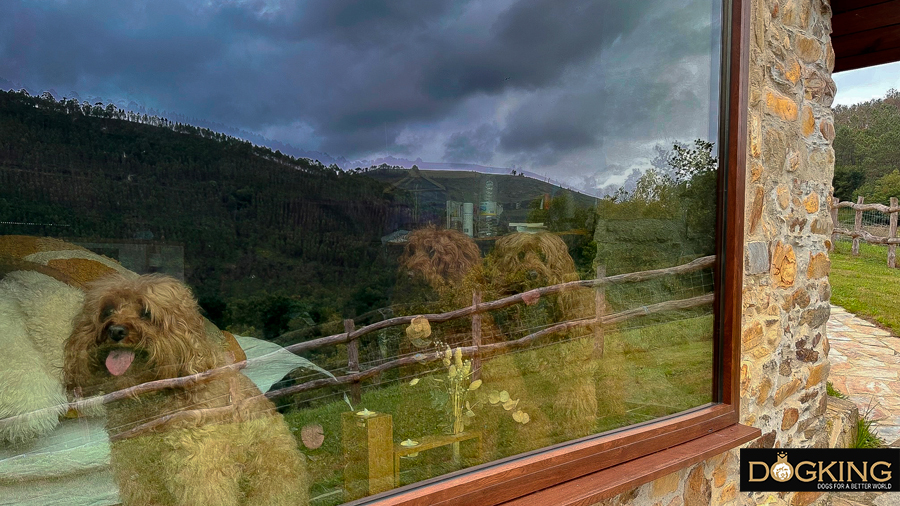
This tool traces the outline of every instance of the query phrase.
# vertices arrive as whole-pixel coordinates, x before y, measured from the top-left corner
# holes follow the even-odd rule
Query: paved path
[[[835,388],[846,395],[858,405],[861,415],[871,408],[869,417],[876,420],[876,432],[889,446],[900,438],[900,349],[900,339],[834,304],[831,308],[831,316],[827,324],[827,333],[831,348],[829,356],[832,365],[829,379]],[[830,498],[832,506],[900,506],[900,492],[894,493],[835,493]]]
[[[858,405],[861,414],[871,409],[870,418],[875,419],[879,436],[889,444],[900,439],[900,339],[868,322],[857,317],[838,306],[832,306],[830,318],[826,326],[831,349],[829,357],[832,364],[829,379],[835,388],[846,395]]]

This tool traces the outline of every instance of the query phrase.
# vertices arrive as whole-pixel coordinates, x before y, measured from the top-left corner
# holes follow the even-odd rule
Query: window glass
[[[713,302],[722,12],[719,1],[473,0],[456,2],[129,2],[90,12],[77,2],[7,6],[0,55],[0,141],[0,335],[7,356],[0,374],[0,491],[24,504],[204,504],[221,497],[264,497],[273,504],[339,504],[503,458],[683,412],[713,402]]]

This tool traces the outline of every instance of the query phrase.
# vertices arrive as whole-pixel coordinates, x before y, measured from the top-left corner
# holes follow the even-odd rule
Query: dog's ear
[[[69,393],[73,393],[76,388],[82,388],[88,386],[91,376],[89,369],[90,349],[96,345],[97,336],[100,330],[97,324],[98,300],[89,294],[86,297],[82,310],[75,318],[72,331],[64,346],[64,355],[63,376],[66,389]]]
[[[146,286],[145,303],[148,307],[152,321],[161,329],[160,336],[151,344],[153,358],[161,369],[170,373],[165,375],[182,376],[194,374],[224,365],[222,353],[207,336],[198,304],[187,287],[173,278],[161,276],[152,276]],[[168,366],[175,366],[175,370]]]

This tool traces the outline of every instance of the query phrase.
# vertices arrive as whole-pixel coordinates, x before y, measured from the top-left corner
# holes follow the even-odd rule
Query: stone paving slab
[[[833,305],[827,326],[828,338],[832,348],[829,357],[832,365],[829,377],[835,388],[849,396],[857,404],[862,414],[869,408],[873,418],[877,419],[876,428],[879,435],[889,443],[900,438],[900,366],[900,338],[850,313],[838,306]]]
[[[827,334],[831,349],[829,355],[831,366],[829,380],[837,390],[847,395],[858,406],[861,416],[868,411],[870,419],[876,419],[875,431],[888,445],[900,439],[900,338],[858,317],[839,306],[831,305],[831,317],[827,323]],[[831,496],[831,506],[879,506],[900,505],[900,493],[836,493]]]

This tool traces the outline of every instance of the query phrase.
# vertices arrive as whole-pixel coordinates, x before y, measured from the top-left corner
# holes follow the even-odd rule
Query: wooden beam
[[[875,53],[900,47],[900,23],[892,25],[886,26],[844,36],[832,38],[832,43],[835,49],[837,59],[845,58],[870,53]]]
[[[900,61],[900,47],[892,49],[886,50],[873,53],[869,53],[841,58],[836,59],[834,72],[846,71]]]
[[[835,15],[861,8],[885,2],[890,0],[832,0],[831,5],[833,14]]]
[[[833,15],[832,20],[832,37],[838,37],[883,27],[900,23],[900,0],[890,0],[875,4]]]

